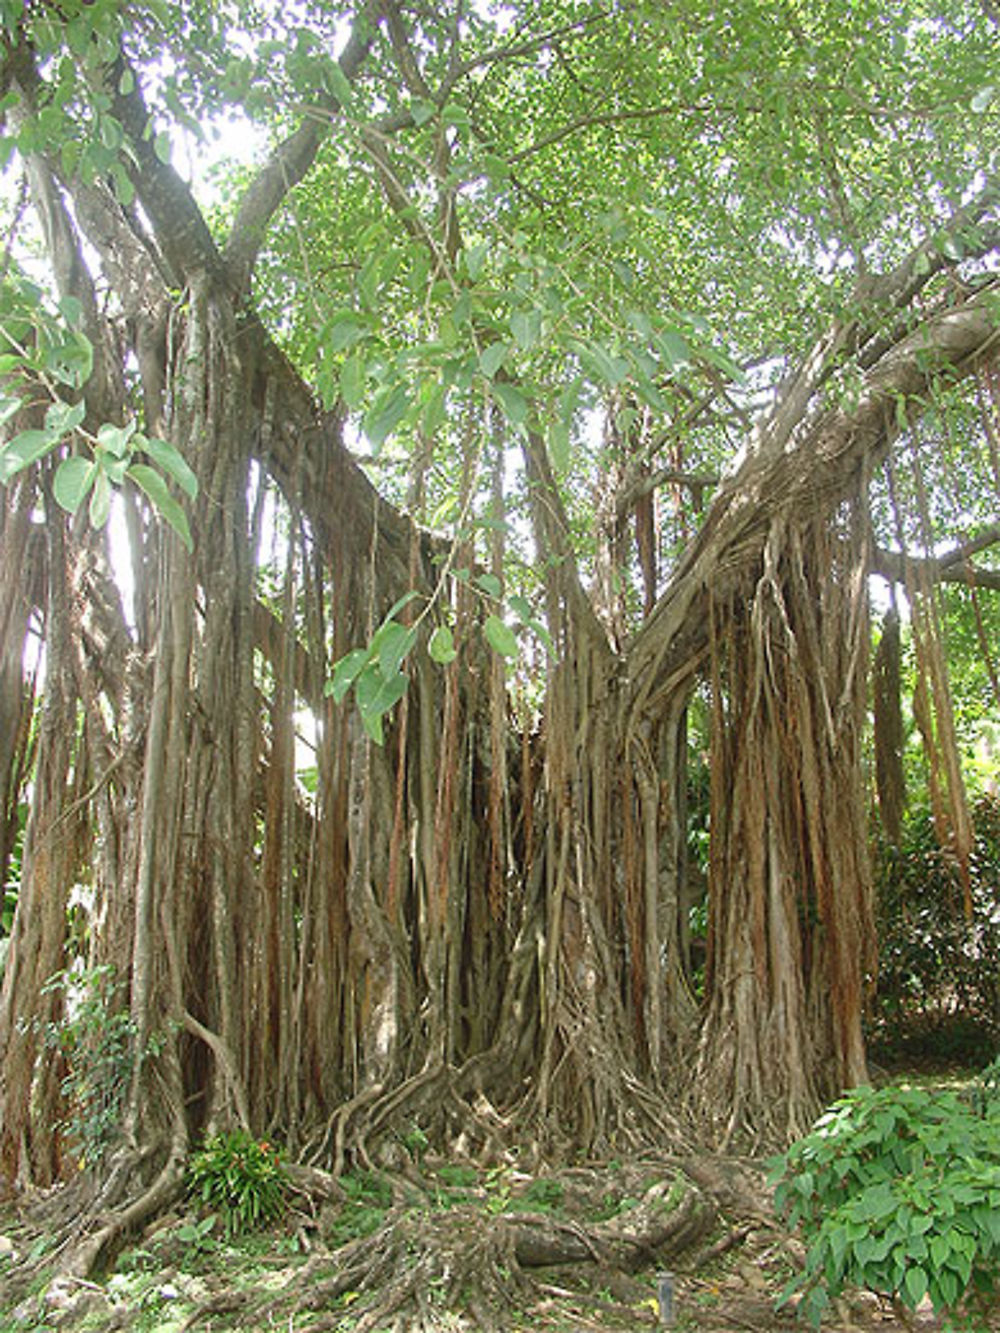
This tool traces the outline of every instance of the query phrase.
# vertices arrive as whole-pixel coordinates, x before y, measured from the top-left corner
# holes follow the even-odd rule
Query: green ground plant
[[[962,1100],[956,1093],[899,1087],[855,1089],[836,1102],[817,1122],[812,1131],[771,1164],[777,1212],[790,1224],[798,1227],[808,1247],[804,1271],[787,1284],[779,1303],[801,1294],[801,1312],[817,1327],[831,1300],[849,1286],[869,1289],[913,1311],[928,1296],[936,1312],[954,1320],[961,1312],[973,1325],[995,1292],[1000,1260],[1000,1100],[993,1093],[996,1069],[992,1067],[979,1082],[979,1099]]]
[[[879,951],[878,980],[868,1030],[878,1058],[901,1054],[961,1057],[974,1065],[982,1062],[1000,1039],[1000,798],[983,794],[973,804],[974,841],[967,887],[955,858],[940,847],[930,809],[914,809],[909,814],[898,847],[883,840],[875,849]]]
[[[188,1172],[188,1193],[207,1209],[219,1214],[224,1222],[229,1237],[252,1230],[276,1220],[286,1210],[290,1179],[279,1152],[267,1141],[259,1141],[243,1129],[212,1135],[192,1159]]]
[[[334,1249],[353,1240],[370,1235],[378,1229],[392,1204],[392,1188],[388,1181],[376,1172],[358,1170],[339,1177],[339,1183],[344,1192],[345,1198],[325,1236],[326,1243]]]
[[[82,970],[68,969],[55,973],[43,987],[43,993],[62,996],[62,1017],[43,1026],[42,1035],[47,1048],[60,1054],[66,1066],[61,1088],[68,1110],[61,1126],[82,1167],[93,1168],[102,1161],[118,1135],[124,1100],[137,1060],[135,1022],[121,998],[123,988],[111,965]],[[152,1038],[142,1056],[154,1055],[159,1048],[158,1039]]]

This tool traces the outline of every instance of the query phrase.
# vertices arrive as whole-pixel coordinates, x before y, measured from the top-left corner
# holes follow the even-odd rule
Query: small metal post
[[[674,1327],[674,1275],[670,1272],[664,1271],[657,1274],[657,1295],[660,1323],[665,1327]]]

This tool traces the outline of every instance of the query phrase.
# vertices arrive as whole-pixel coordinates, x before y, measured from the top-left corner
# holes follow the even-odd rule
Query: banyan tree
[[[862,1013],[876,967],[868,845],[875,778],[886,827],[899,816],[899,684],[882,634],[871,758],[872,575],[911,624],[940,835],[961,860],[969,838],[935,591],[945,578],[988,600],[998,495],[998,32],[987,4],[624,4],[198,3],[5,2],[0,87],[5,152],[0,489],[0,866],[16,893],[0,1002],[0,1171],[9,1188],[72,1177],[82,1148],[66,1125],[92,1116],[87,1165],[106,1230],[147,1217],[177,1192],[189,1148],[214,1127],[240,1124],[335,1172],[415,1125],[432,1142],[486,1155],[514,1142],[551,1157],[643,1144],[780,1138],[804,1129],[825,1097],[866,1078]],[[707,892],[705,960],[692,952],[690,916]],[[709,849],[701,860],[690,836],[695,806]]]

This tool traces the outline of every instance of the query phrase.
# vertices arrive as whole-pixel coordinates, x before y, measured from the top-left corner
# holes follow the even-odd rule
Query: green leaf
[[[480,367],[484,375],[491,379],[493,378],[502,365],[510,348],[510,343],[499,341],[491,344],[484,350],[480,357]]]
[[[408,677],[401,673],[385,678],[376,664],[372,663],[359,676],[355,688],[357,703],[366,731],[376,743],[381,744],[383,739],[381,720],[385,713],[392,709],[405,695],[409,682]]]
[[[168,133],[164,131],[160,131],[155,136],[153,144],[155,155],[163,165],[169,165],[171,158],[171,142]]]
[[[923,1268],[918,1265],[908,1267],[903,1283],[903,1294],[907,1305],[911,1308],[916,1308],[927,1293],[928,1287],[928,1277]]]
[[[368,335],[370,328],[352,311],[342,311],[326,326],[325,339],[331,351],[338,352],[350,347]]]
[[[974,113],[979,114],[987,110],[997,96],[997,85],[989,84],[980,88],[972,98],[970,104],[970,108]]]
[[[121,427],[110,424],[102,425],[98,431],[97,438],[99,446],[116,458],[122,458],[128,449],[129,443],[136,430],[136,422],[132,421]]]
[[[71,295],[63,295],[58,302],[58,308],[63,317],[70,326],[77,327],[82,323],[84,312],[82,302],[77,298]]]
[[[324,694],[333,697],[336,703],[341,703],[352,685],[371,657],[370,649],[353,649],[335,663],[332,679],[324,687]]]
[[[529,409],[529,404],[527,399],[519,389],[509,383],[493,381],[492,392],[509,421],[516,427],[522,426],[526,421]]]
[[[89,508],[89,517],[91,525],[95,528],[103,528],[109,518],[112,490],[107,474],[103,468],[98,467]]]
[[[498,599],[502,596],[502,585],[500,579],[491,573],[484,573],[477,576],[475,581],[477,585],[491,596]]]
[[[446,392],[443,386],[439,384],[434,387],[423,410],[421,421],[421,428],[429,436],[433,436],[445,422],[447,402]]]
[[[406,413],[409,406],[409,392],[404,385],[388,386],[380,392],[364,420],[364,432],[371,445],[373,452],[377,454],[388,436],[398,425]]]
[[[423,99],[415,99],[410,104],[410,111],[415,125],[419,127],[431,120],[437,114],[437,107],[433,102]]]
[[[530,603],[526,598],[519,594],[511,594],[508,599],[510,607],[518,616],[522,623],[527,623],[531,618],[533,613],[533,609]]]
[[[190,553],[193,549],[193,545],[186,515],[181,507],[170,494],[166,484],[160,474],[145,464],[133,464],[127,469],[127,474],[143,492],[160,515],[175,532]]]
[[[436,628],[428,641],[428,653],[432,660],[442,665],[447,665],[457,657],[457,651],[454,646],[453,634],[450,628],[443,625]]]
[[[563,421],[557,421],[550,427],[548,435],[548,447],[550,459],[553,467],[560,476],[564,476],[569,469],[571,457],[570,442],[570,432],[568,427]]]
[[[45,413],[45,426],[47,430],[54,432],[59,436],[63,437],[75,429],[83,420],[86,413],[86,404],[82,401],[72,404],[58,401],[51,404]]]
[[[388,680],[398,673],[400,665],[413,647],[416,637],[416,630],[402,625],[396,622],[384,627],[384,635],[379,646],[379,668],[384,678]]]
[[[508,658],[517,658],[519,651],[518,641],[513,631],[496,615],[491,615],[486,618],[483,627],[483,632],[490,646],[501,655]]]
[[[528,627],[533,631],[543,644],[551,655],[555,657],[555,645],[548,629],[539,619],[533,617],[527,621]]]
[[[489,253],[488,248],[485,244],[480,243],[471,246],[463,252],[464,267],[470,279],[474,282],[478,280],[482,273]]]
[[[390,608],[383,619],[383,625],[393,620],[400,611],[412,602],[420,597],[421,594],[415,590],[410,590],[395,601]]]
[[[365,395],[367,380],[367,372],[364,359],[358,355],[353,355],[344,362],[340,370],[339,381],[340,393],[347,407],[354,410],[360,407]]]
[[[515,311],[511,316],[509,321],[512,334],[519,348],[523,351],[528,351],[538,343],[541,335],[541,312],[535,309],[524,311]]]
[[[45,366],[61,384],[67,384],[74,389],[81,389],[90,377],[93,366],[93,346],[85,333],[76,332],[59,347],[49,349],[45,356]]]
[[[13,417],[22,406],[22,400],[18,397],[5,396],[0,396],[0,425],[2,425],[8,420]]]
[[[91,488],[98,470],[93,462],[79,455],[61,460],[53,481],[53,494],[58,504],[69,513],[75,514]]]
[[[45,429],[30,429],[17,433],[0,453],[0,481],[5,481],[10,477],[52,451],[60,443],[60,436],[55,432]]]
[[[690,347],[683,335],[677,329],[667,329],[655,334],[651,340],[661,353],[668,366],[672,369],[682,368],[690,363],[692,356]]]
[[[153,437],[137,437],[135,441],[157,464],[165,472],[172,478],[191,499],[195,499],[198,492],[198,479],[177,448],[170,442]]]
[[[339,61],[332,61],[325,71],[330,90],[336,97],[342,109],[346,110],[352,100],[353,94],[351,84],[340,65]]]

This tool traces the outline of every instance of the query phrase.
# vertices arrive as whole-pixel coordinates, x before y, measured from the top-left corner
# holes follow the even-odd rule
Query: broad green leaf
[[[0,396],[0,426],[15,415],[22,405],[22,400],[18,397],[5,396]]]
[[[555,646],[548,628],[537,618],[530,618],[527,623],[528,627],[533,631],[543,644],[551,655],[555,656]]]
[[[72,333],[72,337],[58,347],[47,350],[45,361],[46,367],[59,382],[74,388],[81,388],[90,376],[93,366],[93,348],[89,339],[80,331]]]
[[[83,420],[86,413],[86,405],[82,400],[74,404],[58,401],[51,404],[45,413],[45,427],[62,437],[74,430]]]
[[[367,732],[378,745],[382,743],[381,717],[398,703],[407,691],[409,680],[405,674],[398,673],[385,678],[376,663],[370,663],[357,679],[355,690],[358,707]]]
[[[592,367],[596,375],[611,387],[617,387],[626,377],[629,371],[629,364],[626,359],[610,352],[599,344],[586,344],[580,346],[580,354]]]
[[[568,426],[563,421],[557,421],[549,428],[548,439],[548,446],[550,459],[553,467],[559,475],[565,475],[569,468],[571,455],[570,446],[570,434]]]
[[[432,438],[444,423],[446,419],[447,396],[443,385],[436,385],[432,391],[423,410],[421,421],[421,429]]]
[[[324,694],[333,697],[336,703],[341,703],[352,685],[370,659],[371,654],[369,649],[353,649],[335,663],[332,679],[324,687]]]
[[[99,445],[114,457],[119,458],[123,457],[136,430],[137,423],[133,420],[120,427],[112,424],[102,425],[98,431],[97,440]]]
[[[368,335],[369,327],[352,311],[343,311],[332,319],[325,329],[325,340],[331,351],[339,352],[353,345]]]
[[[513,631],[496,615],[491,615],[486,618],[483,628],[484,635],[492,648],[503,656],[509,658],[518,657],[519,649],[518,641]]]
[[[492,391],[509,421],[516,427],[522,426],[527,419],[529,408],[528,400],[520,390],[509,383],[493,381]]]
[[[488,247],[483,244],[475,244],[463,252],[464,265],[470,279],[474,282],[478,280],[484,268],[488,254]]]
[[[409,604],[420,597],[422,595],[415,590],[410,590],[395,601],[390,608],[383,619],[382,625],[385,625],[394,620],[398,613]]]
[[[979,114],[987,110],[995,99],[997,95],[997,86],[989,83],[978,90],[971,100],[970,107],[973,112]]]
[[[437,107],[433,102],[423,99],[415,99],[410,104],[409,108],[415,125],[419,127],[431,120],[437,114]]]
[[[171,495],[161,475],[148,465],[136,463],[128,467],[127,474],[148,498],[156,510],[175,532],[189,552],[194,550],[187,518],[182,508]]]
[[[370,443],[374,453],[378,453],[386,439],[399,424],[406,413],[410,403],[408,389],[403,385],[389,386],[380,392],[364,420],[364,432]]]
[[[526,623],[531,619],[533,612],[530,602],[526,598],[519,594],[511,594],[508,599],[509,604],[511,608],[518,616],[522,623]]]
[[[918,1265],[908,1267],[903,1284],[903,1292],[908,1306],[915,1309],[926,1294],[928,1289],[928,1277],[923,1268]]]
[[[90,460],[77,455],[60,461],[53,482],[53,494],[58,504],[69,513],[75,514],[91,488],[98,470],[96,465]]]
[[[57,446],[60,441],[59,433],[45,429],[29,429],[16,434],[0,453],[0,480],[5,480],[44,456]]]
[[[179,451],[172,443],[153,437],[136,437],[135,441],[157,464],[165,472],[171,477],[191,499],[196,498],[198,491],[198,479]]]
[[[691,363],[692,355],[690,347],[683,335],[677,329],[667,329],[653,335],[652,341],[661,353],[670,369],[681,369]]]
[[[445,666],[457,657],[457,651],[454,646],[453,634],[450,628],[446,626],[438,626],[430,637],[428,644],[428,653],[432,660]]]
[[[510,318],[510,326],[512,334],[519,348],[523,351],[528,351],[538,343],[541,335],[541,312],[535,309],[524,311],[515,311]]]
[[[387,680],[395,676],[405,658],[413,647],[416,637],[416,629],[402,625],[397,622],[393,622],[380,632],[380,642],[378,652],[378,664],[383,677]]]
[[[484,375],[492,379],[503,364],[511,345],[506,342],[499,341],[491,344],[483,351],[480,357],[480,367]]]
[[[70,326],[77,327],[83,322],[83,305],[79,299],[70,295],[63,295],[58,302],[58,308],[63,317]]]
[[[475,581],[480,588],[494,598],[499,599],[502,594],[502,585],[500,579],[491,573],[486,572],[477,576]]]
[[[90,502],[89,511],[90,524],[95,528],[103,528],[109,518],[112,490],[107,474],[103,468],[98,467]]]
[[[164,130],[155,135],[153,146],[155,154],[161,163],[165,165],[169,165],[171,158],[171,145],[170,136]]]
[[[325,70],[325,74],[328,82],[330,91],[337,97],[342,109],[347,110],[352,100],[353,95],[351,84],[340,65],[339,61],[333,60]]]
[[[360,407],[364,399],[367,380],[367,373],[364,359],[358,355],[353,355],[346,360],[341,367],[339,378],[340,393],[347,407],[354,410]]]

